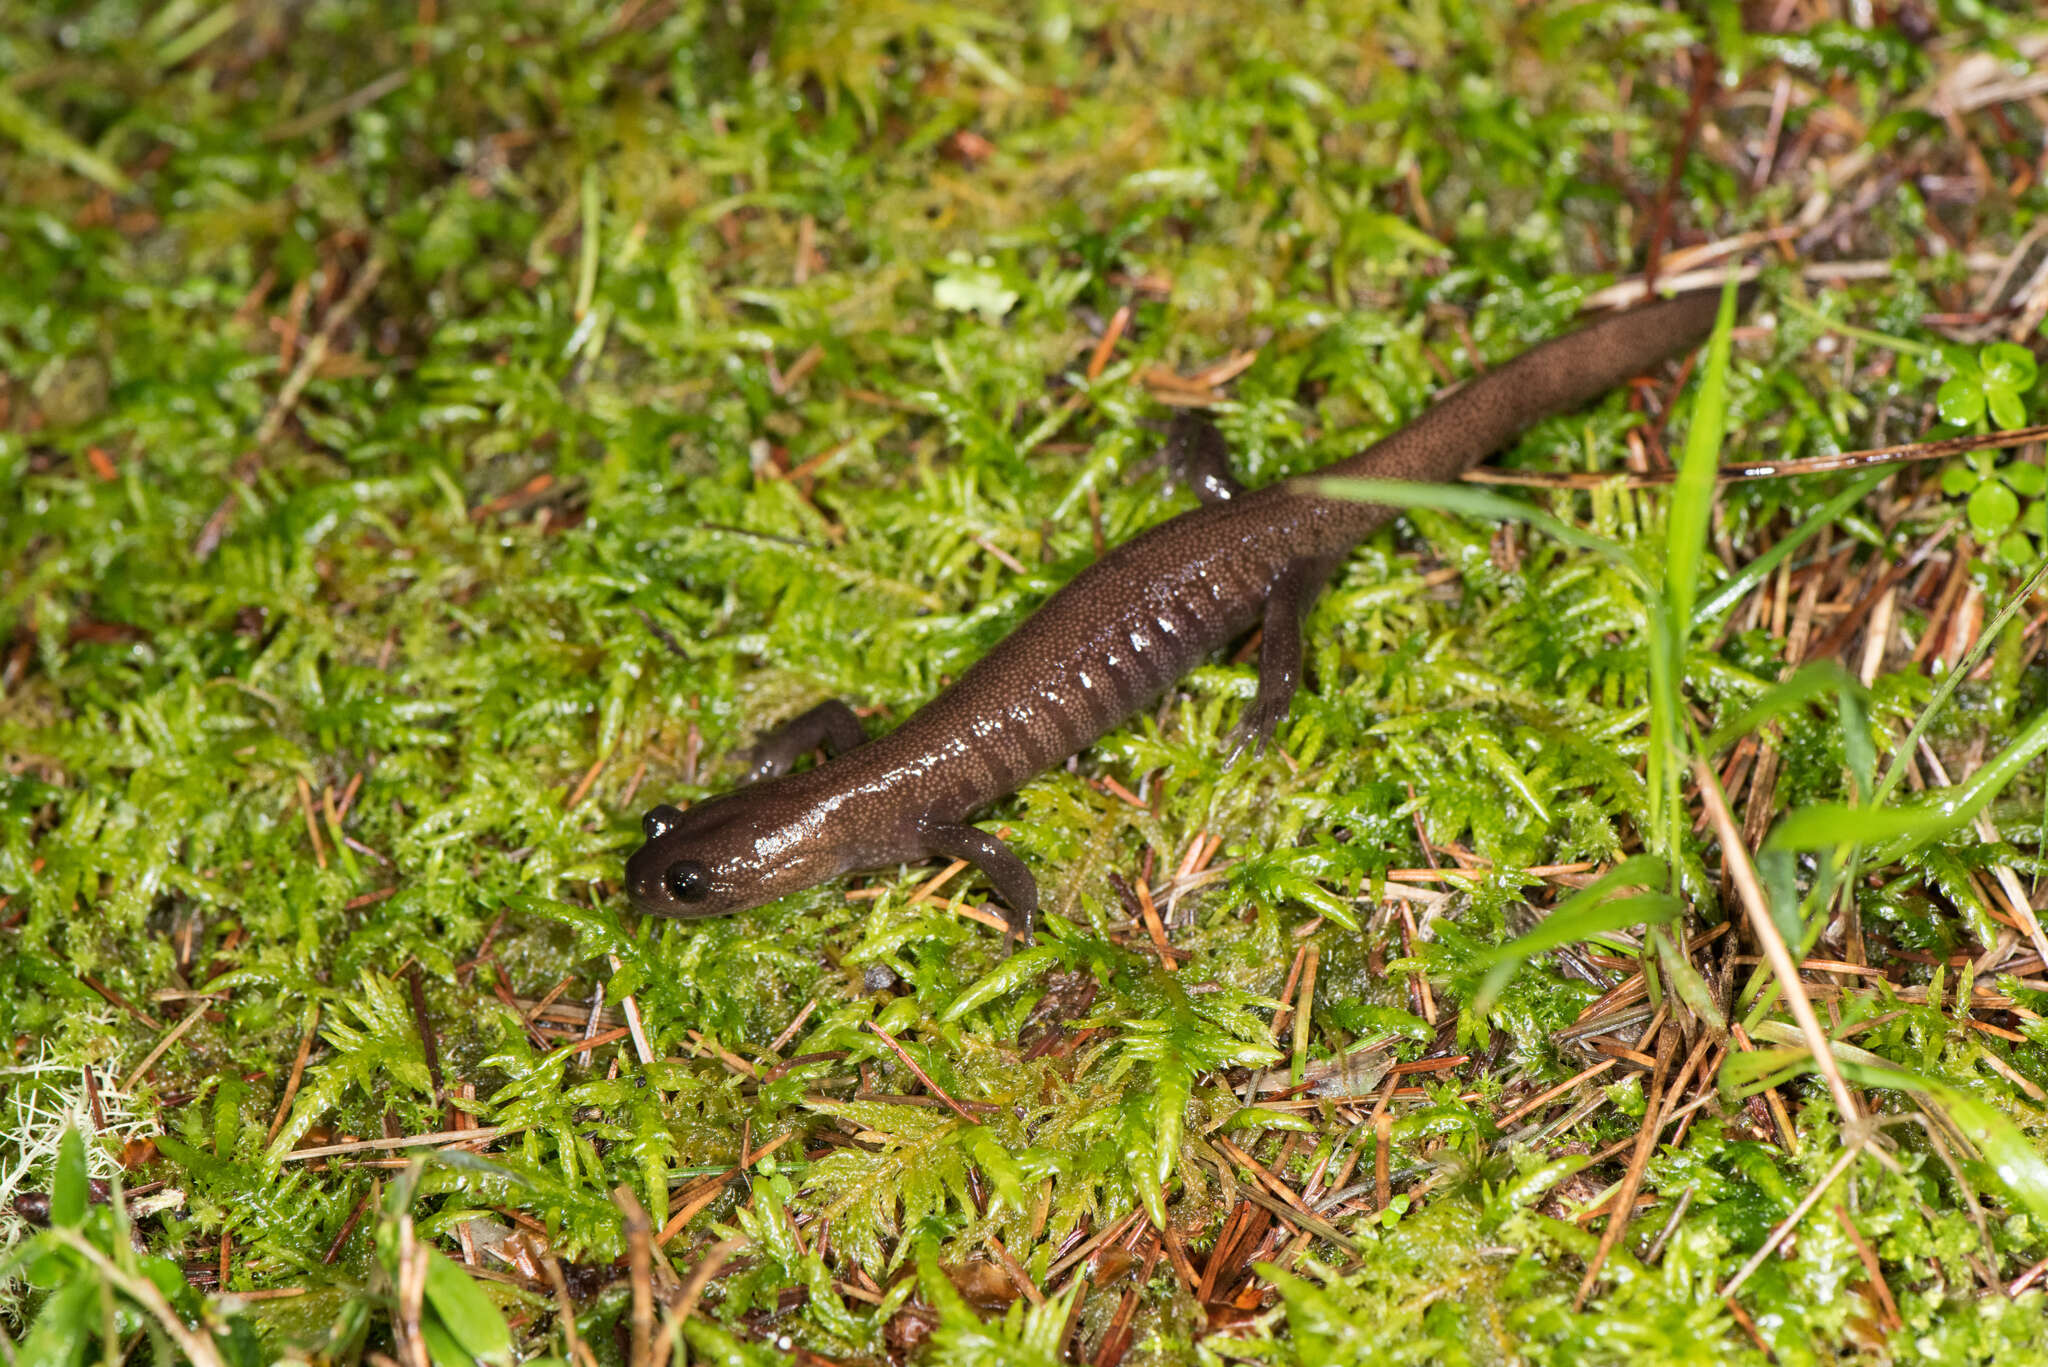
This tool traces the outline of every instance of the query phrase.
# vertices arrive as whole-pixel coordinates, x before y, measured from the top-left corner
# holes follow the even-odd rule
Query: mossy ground
[[[1769,285],[1711,405],[1667,376],[1537,430],[1502,461],[1526,471],[1658,471],[1725,416],[1724,460],[1806,460],[2040,410],[2032,366],[1979,347],[2039,323],[2043,30],[2015,4],[1633,6],[1484,3],[928,4],[477,3],[33,3],[0,17],[0,1014],[10,1046],[0,1156],[14,1237],[55,1216],[9,1306],[34,1362],[186,1353],[134,1279],[183,1270],[165,1305],[226,1359],[465,1361],[502,1330],[444,1282],[410,1280],[427,1245],[470,1267],[523,1353],[633,1360],[636,1287],[699,1360],[1149,1362],[2045,1361],[2047,990],[2019,907],[2044,869],[2040,600],[1994,624],[2037,552],[2038,445],[1940,481],[1936,465],[1724,485],[1715,500],[1618,481],[1520,496],[1621,550],[1421,508],[1359,550],[1310,619],[1309,685],[1265,757],[1223,764],[1252,667],[1230,659],[992,813],[1039,874],[1051,915],[1040,947],[1005,960],[971,874],[915,901],[934,868],[885,873],[702,925],[637,922],[617,890],[643,807],[723,790],[751,736],[829,694],[900,721],[1100,550],[1186,505],[1153,461],[1168,403],[1210,400],[1249,483],[1348,455],[1458,377],[1564,328],[1598,286],[1693,244],[1751,234]],[[1833,827],[1759,864],[1780,933],[1836,967],[1804,974],[1863,1109],[1895,1123],[1866,1145],[1783,1023],[1688,764],[1711,760],[1754,847],[1788,809]],[[1657,871],[1629,923],[1539,957],[1475,1010],[1501,944],[1620,860],[1646,852]],[[1845,866],[1841,835],[1895,761],[1912,784],[1978,779],[1988,827],[1926,818]],[[59,1139],[71,1125],[156,1263],[137,1259],[108,1206],[74,1210]],[[1698,634],[1670,634],[1660,553],[1700,534]],[[649,1265],[629,1250],[616,1189],[681,1219]],[[477,1152],[293,1149],[493,1127]],[[1823,1177],[1830,1184],[1730,1298],[1722,1290]],[[1620,1246],[1595,1250],[1618,1183],[1642,1193]],[[1846,671],[1770,689],[1822,643]],[[1814,534],[1770,574],[1732,580],[1800,527]],[[1958,664],[1969,676],[1902,748]],[[1663,1144],[1630,1160],[1653,1104]]]

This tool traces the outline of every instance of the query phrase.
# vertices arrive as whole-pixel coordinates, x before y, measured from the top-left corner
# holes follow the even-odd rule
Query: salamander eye
[[[682,811],[671,805],[663,804],[653,808],[644,814],[642,821],[643,836],[650,841],[665,835],[682,820]]]
[[[686,860],[672,863],[664,873],[664,885],[671,897],[680,902],[692,903],[704,900],[710,894],[709,879],[706,871],[701,864]]]

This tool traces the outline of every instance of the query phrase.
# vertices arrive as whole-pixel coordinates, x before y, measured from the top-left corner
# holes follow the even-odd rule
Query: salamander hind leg
[[[957,823],[927,822],[922,829],[923,839],[934,855],[968,861],[982,872],[1005,904],[1005,954],[1019,938],[1027,945],[1034,942],[1033,925],[1039,899],[1035,879],[1021,860],[1001,839],[976,827]]]
[[[1226,763],[1234,763],[1249,745],[1254,755],[1260,754],[1287,714],[1301,678],[1303,663],[1302,618],[1336,563],[1326,559],[1301,559],[1289,562],[1272,583],[1265,602],[1259,650],[1257,692],[1234,731],[1232,750]]]
[[[1227,446],[1220,432],[1206,414],[1193,410],[1183,410],[1173,419],[1166,450],[1166,459],[1173,478],[1187,485],[1203,504],[1226,502],[1242,494],[1244,489],[1230,469]]]
[[[862,744],[866,737],[858,717],[844,701],[831,698],[765,735],[742,756],[748,768],[742,782],[751,783],[787,772],[801,756],[822,745],[830,757]]]

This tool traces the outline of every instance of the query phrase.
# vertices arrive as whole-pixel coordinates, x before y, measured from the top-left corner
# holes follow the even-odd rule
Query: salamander
[[[1317,591],[1356,544],[1395,514],[1386,506],[1318,495],[1306,479],[1336,477],[1451,481],[1543,417],[1578,407],[1620,383],[1693,348],[1711,332],[1720,292],[1702,291],[1622,311],[1542,344],[1473,379],[1370,448],[1306,476],[1247,491],[1231,476],[1221,435],[1202,418],[1177,417],[1166,442],[1170,468],[1194,489],[1199,505],[1124,542],[1079,573],[951,685],[892,731],[871,740],[844,701],[822,702],[757,745],[747,785],[689,807],[657,805],[643,817],[644,844],[626,861],[630,905],[643,914],[693,918],[747,910],[848,872],[938,857],[965,860],[978,868],[1006,906],[1009,935],[1028,939],[1039,899],[1035,878],[1016,852],[968,818],[1036,774],[1081,750],[1154,700],[1192,666],[1257,625],[1257,691],[1237,724],[1236,743],[1262,745],[1286,714],[1302,672],[1301,618]],[[828,758],[812,768],[792,772],[794,761],[822,745]]]

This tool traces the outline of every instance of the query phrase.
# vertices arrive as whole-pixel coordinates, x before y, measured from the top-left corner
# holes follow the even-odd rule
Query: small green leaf
[[[2002,389],[1988,390],[1987,399],[1989,411],[1993,421],[1998,427],[2008,430],[2026,426],[2027,416],[2023,401],[2015,391]]]
[[[1957,497],[1975,488],[1980,480],[1979,474],[1965,462],[1959,461],[1947,466],[1943,471],[1941,479],[1941,488],[1944,494],[1950,497]]]
[[[2016,461],[2001,469],[2000,476],[2014,491],[2024,497],[2038,497],[2048,488],[2048,471],[2041,466],[2024,461]]]
[[[21,1343],[15,1361],[17,1367],[71,1367],[80,1361],[92,1336],[92,1325],[97,1316],[101,1283],[96,1275],[80,1275],[55,1292],[44,1303]]]
[[[1706,748],[1709,753],[1716,753],[1775,718],[1831,693],[1845,697],[1862,698],[1867,692],[1856,678],[1834,661],[1819,661],[1803,666],[1784,681],[1773,686],[1735,716],[1722,723],[1709,738]]]
[[[1979,535],[1986,538],[1995,537],[2011,526],[2017,518],[2020,510],[2018,497],[2003,483],[1995,480],[1983,482],[1971,495],[1966,506],[1970,522]]]
[[[61,1228],[76,1228],[83,1224],[89,1201],[89,1177],[83,1140],[75,1126],[67,1129],[60,1140],[51,1195],[50,1220],[52,1225]]]
[[[1321,1132],[1319,1126],[1304,1116],[1254,1107],[1243,1107],[1231,1114],[1221,1128],[1234,1132],[1242,1130],[1286,1130],[1313,1134]]]
[[[960,1143],[973,1158],[995,1190],[996,1196],[1014,1210],[1024,1210],[1030,1208],[1024,1193],[1024,1175],[1014,1155],[1000,1143],[994,1133],[985,1126],[975,1125],[960,1132]]]
[[[2017,566],[2030,565],[2035,559],[2034,543],[2024,532],[2010,531],[1997,542],[1998,555],[2007,563]]]
[[[444,1323],[436,1315],[425,1315],[420,1324],[421,1335],[433,1367],[476,1367],[476,1360],[455,1339]]]
[[[2048,502],[2036,501],[2030,503],[2020,518],[2019,529],[2035,536],[2048,536]]]
[[[424,1287],[425,1300],[455,1343],[472,1358],[491,1367],[510,1367],[514,1357],[511,1335],[501,1312],[475,1281],[444,1255],[430,1250]]]
[[[1958,823],[1956,818],[1946,810],[1931,806],[1875,808],[1837,803],[1821,803],[1788,812],[1766,840],[1766,849],[1817,849],[1840,845],[1869,843],[1898,836],[1916,836],[1937,833]]]
[[[1047,944],[1017,952],[960,994],[940,1016],[941,1022],[951,1022],[980,1006],[1016,990],[1059,961],[1061,952],[1058,946]]]
[[[1959,426],[1973,425],[1984,415],[1986,404],[1984,391],[1979,387],[1960,378],[1954,378],[1944,383],[1937,392],[1937,408],[1944,421]]]
[[[978,312],[988,322],[993,323],[1001,319],[1018,302],[1019,294],[1006,286],[1000,276],[988,269],[963,268],[943,276],[934,285],[933,298],[938,307],[957,312]]]
[[[2033,385],[2037,376],[2037,367],[2033,356],[2025,347],[2008,342],[1986,344],[1979,353],[1978,364],[1984,388],[2012,391],[2024,391]]]

